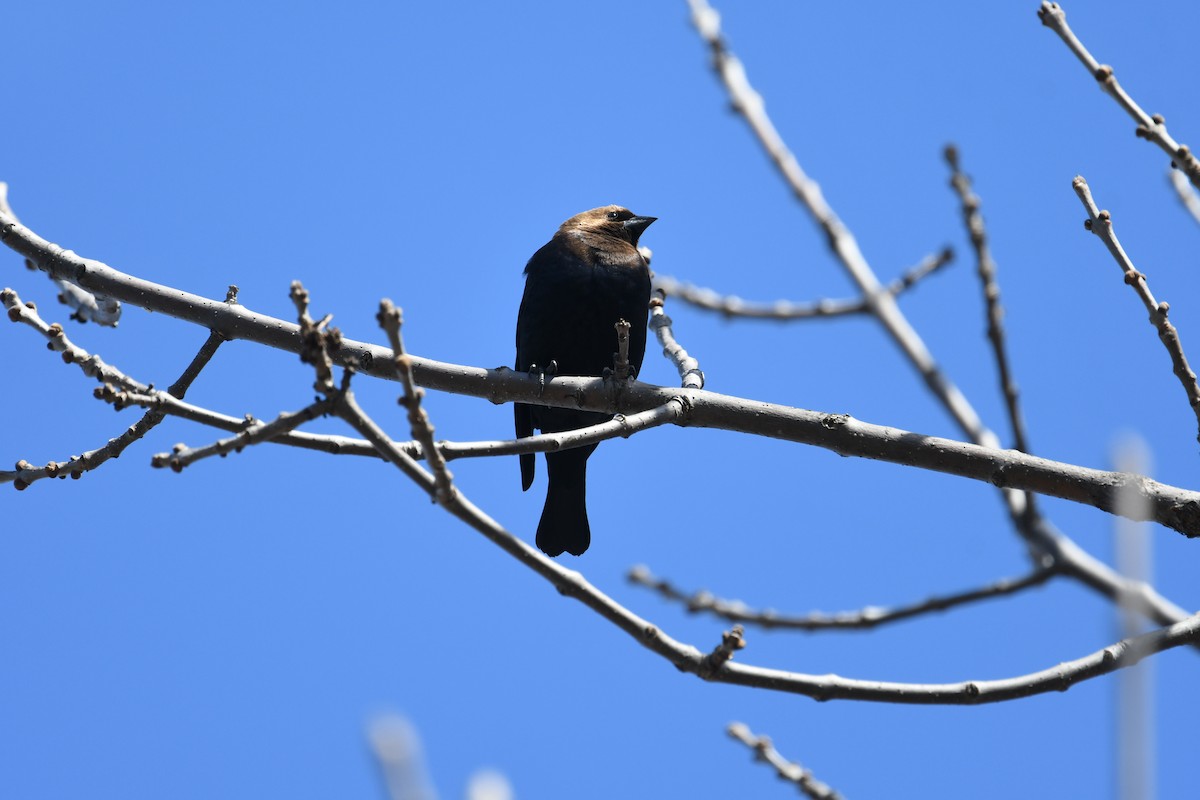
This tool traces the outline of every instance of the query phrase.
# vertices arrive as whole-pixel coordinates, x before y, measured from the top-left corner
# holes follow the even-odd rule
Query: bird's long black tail
[[[545,503],[536,534],[536,544],[543,552],[552,557],[560,555],[565,551],[577,556],[583,554],[589,548],[591,536],[586,507],[586,471],[587,459],[596,446],[591,446],[547,455],[548,488]]]

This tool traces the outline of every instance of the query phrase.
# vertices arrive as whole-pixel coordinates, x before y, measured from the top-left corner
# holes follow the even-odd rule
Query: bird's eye
[[[619,213],[616,211],[611,211],[607,213],[607,218],[610,220],[617,220],[619,217]]]

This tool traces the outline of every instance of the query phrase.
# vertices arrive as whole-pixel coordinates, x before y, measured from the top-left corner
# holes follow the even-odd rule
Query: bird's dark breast
[[[640,371],[646,344],[646,320],[650,290],[649,272],[644,262],[634,265],[587,264],[575,259],[559,259],[554,269],[536,269],[536,257],[531,261],[518,323],[518,369],[527,370],[534,366],[544,368],[554,361],[559,375],[600,376],[606,368],[612,369],[617,348],[616,322],[623,318],[631,323],[630,362]]]

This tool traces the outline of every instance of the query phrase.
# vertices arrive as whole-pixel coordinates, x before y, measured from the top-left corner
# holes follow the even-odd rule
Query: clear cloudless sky
[[[442,798],[458,798],[477,769],[503,771],[521,798],[795,796],[722,731],[740,719],[850,797],[1114,797],[1115,680],[1097,679],[1065,692],[976,709],[827,702],[707,683],[682,674],[441,511],[398,473],[375,462],[262,446],[174,474],[149,468],[152,453],[214,440],[216,432],[173,419],[83,480],[0,488],[0,796],[12,798],[383,797],[364,731],[380,712],[404,713],[417,729]],[[645,234],[657,271],[752,299],[850,297],[854,289],[724,96],[682,3],[89,3],[46,0],[7,7],[0,175],[22,220],[47,239],[140,277],[218,299],[234,283],[250,309],[289,318],[288,283],[298,278],[350,338],[384,341],[373,320],[381,296],[404,306],[406,344],[419,356],[484,367],[510,364],[524,262],[570,214],[613,201],[661,219]],[[983,303],[941,147],[954,140],[981,196],[1001,279],[1011,351],[1035,452],[1101,468],[1122,432],[1140,433],[1153,453],[1155,478],[1188,488],[1200,485],[1195,419],[1141,306],[1098,239],[1086,233],[1070,180],[1082,172],[1196,358],[1200,358],[1200,226],[1184,214],[1166,180],[1167,163],[1036,16],[1036,1],[985,3],[725,3],[724,29],[782,133],[885,280],[949,243],[959,260],[902,298],[904,311],[989,425],[1011,441],[984,333]],[[708,651],[728,625],[683,611],[623,579],[632,564],[763,608],[833,611],[907,602],[1023,573],[1027,560],[990,485],[726,432],[669,428],[602,445],[590,463],[591,551],[565,563],[674,636]],[[791,634],[750,629],[739,661],[815,674],[925,682],[1004,678],[1043,669],[1097,650],[1117,638],[1112,603],[1063,579],[1021,595],[866,632]],[[711,389],[948,437],[962,436],[880,328],[867,318],[792,325],[728,321],[671,303],[677,336],[705,369]],[[0,460],[42,463],[100,446],[138,418],[91,399],[92,384],[24,326],[0,325]],[[1148,111],[1163,113],[1178,140],[1200,144],[1193,74],[1200,5],[1175,2],[1068,2],[1072,27]],[[187,398],[228,414],[268,417],[310,402],[312,371],[288,354],[237,341],[224,345]],[[198,327],[128,307],[117,330],[67,323],[74,340],[140,380],[169,385],[206,336]],[[1158,787],[1163,798],[1194,792],[1197,652],[1181,649],[1152,658]],[[511,530],[532,541],[545,483],[523,495],[512,458],[454,462],[459,488]],[[432,392],[426,400],[440,439],[509,438],[510,408]],[[1182,608],[1196,609],[1200,543],[1153,526],[1156,585]],[[1111,559],[1113,519],[1091,508],[1047,499],[1048,517],[1095,556]],[[0,281],[66,323],[49,282],[0,250]],[[359,397],[396,438],[408,438],[394,383],[359,380]],[[662,385],[678,379],[652,344],[641,377]],[[312,430],[347,432],[327,419]]]

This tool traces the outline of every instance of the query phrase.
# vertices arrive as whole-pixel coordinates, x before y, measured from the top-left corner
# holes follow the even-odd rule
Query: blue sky
[[[489,766],[506,774],[520,797],[792,796],[722,730],[740,719],[850,797],[1113,796],[1114,680],[1101,678],[1063,693],[983,708],[926,708],[812,700],[705,683],[673,669],[441,511],[397,473],[376,464],[264,446],[175,474],[149,469],[150,454],[216,434],[172,419],[121,458],[81,480],[0,491],[0,632],[0,794],[11,797],[382,797],[364,730],[381,710],[403,712],[418,729],[441,797],[458,797],[472,772]],[[0,176],[21,219],[49,240],[138,276],[216,298],[235,282],[247,307],[289,318],[288,282],[299,278],[349,337],[382,341],[373,313],[383,295],[405,308],[405,343],[418,355],[477,366],[509,365],[523,263],[568,215],[612,201],[661,219],[645,234],[659,272],[758,300],[848,297],[853,289],[723,96],[682,3],[578,4],[232,4],[24,3],[6,12],[7,125],[0,132]],[[940,149],[954,140],[982,200],[1001,280],[1011,352],[1035,453],[1102,468],[1118,435],[1136,431],[1153,451],[1155,477],[1178,486],[1197,486],[1196,422],[1144,312],[1099,241],[1087,234],[1070,179],[1084,173],[1127,249],[1200,359],[1200,228],[1180,208],[1165,179],[1166,163],[1036,16],[1036,2],[945,5],[769,3],[723,7],[725,30],[782,133],[885,281],[948,243],[959,261],[903,298],[904,311],[987,422],[1008,441],[973,265]],[[708,650],[724,628],[624,583],[631,564],[761,607],[829,611],[906,602],[1022,573],[1025,558],[993,489],[975,482],[720,432],[669,428],[600,446],[589,471],[593,549],[569,566],[676,637]],[[925,682],[997,678],[1043,669],[1114,641],[1114,609],[1087,589],[1063,579],[1023,595],[866,633],[789,634],[751,630],[738,660],[810,673]],[[711,389],[958,439],[958,431],[870,319],[798,324],[731,323],[673,304],[677,336],[705,369]],[[91,385],[21,326],[0,327],[0,458],[42,463],[101,445],[137,418],[91,400]],[[1200,141],[1200,113],[1186,82],[1200,11],[1193,3],[1067,3],[1073,29],[1148,111],[1162,113],[1179,141]],[[188,398],[226,413],[267,417],[310,401],[311,371],[292,356],[236,341],[223,346]],[[205,337],[196,327],[128,307],[118,330],[69,326],[78,343],[143,381],[170,384]],[[1190,792],[1196,653],[1176,650],[1154,658],[1158,788],[1164,798]],[[545,484],[521,494],[515,458],[454,463],[460,489],[510,529],[532,540]],[[509,408],[433,393],[426,400],[440,439],[509,437]],[[1176,604],[1195,609],[1196,544],[1154,527],[1155,582]],[[1092,554],[1111,557],[1112,519],[1093,509],[1048,499],[1047,515]],[[50,283],[2,254],[3,281],[64,322]],[[360,381],[359,396],[398,439],[408,435],[392,386]],[[651,350],[641,377],[669,385],[675,371]]]

